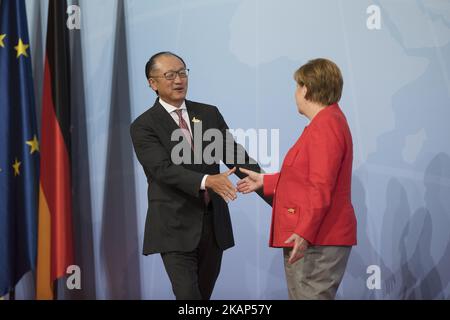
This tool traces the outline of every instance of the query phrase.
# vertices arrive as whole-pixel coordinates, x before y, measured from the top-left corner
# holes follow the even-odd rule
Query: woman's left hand
[[[285,242],[286,244],[289,243],[294,242],[294,246],[291,252],[288,262],[292,264],[304,257],[306,251],[309,246],[309,242],[294,232]]]

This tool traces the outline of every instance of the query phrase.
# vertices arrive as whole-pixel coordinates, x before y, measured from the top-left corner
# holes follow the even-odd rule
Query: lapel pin
[[[197,120],[194,116],[192,120],[193,123],[198,123],[202,121],[198,119]]]

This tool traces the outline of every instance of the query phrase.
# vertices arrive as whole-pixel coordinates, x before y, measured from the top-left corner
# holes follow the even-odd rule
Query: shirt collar
[[[159,102],[163,107],[169,114],[177,110],[187,110],[186,105],[184,100],[182,104],[179,108],[178,108],[166,102],[160,98],[159,97]]]

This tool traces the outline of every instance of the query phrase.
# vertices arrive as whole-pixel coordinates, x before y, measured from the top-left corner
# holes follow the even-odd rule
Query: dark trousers
[[[171,282],[173,291],[177,300],[209,300],[211,296],[216,280],[219,275],[223,251],[217,245],[213,228],[213,214],[210,206],[206,211],[203,220],[203,225],[201,238],[196,250],[189,252],[167,252],[161,254],[165,268]]]

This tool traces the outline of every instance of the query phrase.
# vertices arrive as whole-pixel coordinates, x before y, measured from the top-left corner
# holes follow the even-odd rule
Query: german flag
[[[36,299],[54,299],[53,282],[66,274],[67,267],[73,263],[72,213],[71,192],[70,111],[70,53],[68,31],[66,24],[66,1],[56,0],[50,0],[49,4],[44,76],[41,133],[41,148],[39,209],[36,295]]]

